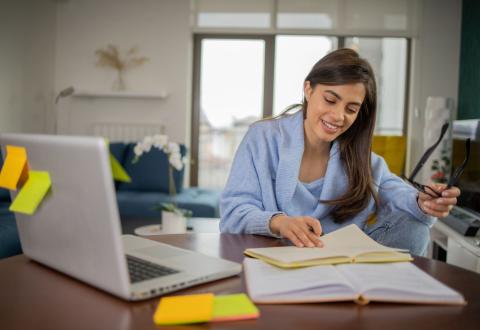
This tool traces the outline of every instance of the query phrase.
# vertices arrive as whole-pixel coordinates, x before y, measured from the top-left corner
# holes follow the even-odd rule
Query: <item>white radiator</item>
[[[93,136],[100,136],[106,138],[111,142],[136,142],[142,140],[145,136],[159,134],[164,134],[165,130],[165,126],[160,124],[131,123],[130,123],[95,123],[93,126]]]

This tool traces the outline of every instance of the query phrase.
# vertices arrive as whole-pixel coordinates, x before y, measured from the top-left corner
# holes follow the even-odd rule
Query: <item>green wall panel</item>
[[[459,92],[458,103],[458,119],[469,119],[480,118],[480,0],[463,0],[462,11],[462,32],[461,43],[460,66]]]

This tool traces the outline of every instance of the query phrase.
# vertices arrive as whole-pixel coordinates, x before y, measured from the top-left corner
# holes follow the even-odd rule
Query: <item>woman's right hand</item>
[[[319,221],[314,218],[306,216],[300,216],[292,217],[281,214],[273,217],[270,222],[270,230],[276,234],[289,239],[296,247],[323,247],[323,243],[320,239],[320,235],[322,234],[322,229]]]

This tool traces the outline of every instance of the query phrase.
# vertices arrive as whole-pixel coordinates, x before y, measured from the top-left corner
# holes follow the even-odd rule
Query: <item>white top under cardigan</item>
[[[291,201],[288,205],[288,208],[283,212],[292,216],[301,216],[307,214],[314,214],[319,204],[319,197],[323,189],[324,176],[321,178],[316,180],[308,183],[298,181]]]
[[[247,132],[236,153],[229,177],[221,197],[220,207],[221,217],[220,228],[221,232],[273,235],[269,228],[269,221],[274,214],[283,213],[296,216],[299,210],[295,210],[295,204],[297,186],[300,182],[298,178],[304,147],[303,113],[299,111],[294,114],[277,119],[261,121],[253,124]],[[390,172],[383,158],[372,152],[372,173],[382,207],[387,206],[392,210],[401,210],[430,227],[436,219],[421,212],[417,202],[417,191]],[[335,199],[343,195],[348,186],[348,180],[340,157],[338,143],[334,142],[332,146],[326,172],[318,199],[323,200]],[[341,227],[354,223],[362,229],[369,215],[375,212],[373,199],[371,199],[368,207],[350,219],[340,224],[334,222],[330,214],[332,206],[319,202],[313,209],[308,207],[303,215],[319,219],[325,234]]]

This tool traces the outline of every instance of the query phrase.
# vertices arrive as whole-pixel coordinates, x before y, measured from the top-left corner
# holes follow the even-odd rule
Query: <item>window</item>
[[[407,40],[404,38],[364,38],[354,37],[345,39],[345,46],[356,50],[359,54],[370,62],[375,73],[377,85],[377,114],[375,130],[375,134],[386,135],[404,135],[405,104],[407,60]]]
[[[265,40],[261,39],[237,38],[233,39],[211,38],[206,37],[200,40],[201,53],[199,91],[198,152],[197,160],[198,166],[198,185],[202,187],[217,188],[222,188],[226,181],[235,152],[250,124],[262,118],[263,114],[264,86]]]
[[[235,152],[250,124],[264,117],[281,113],[288,106],[302,101],[303,93],[303,81],[312,67],[318,60],[329,52],[340,47],[348,47],[354,49],[371,63],[377,79],[377,94],[378,100],[376,134],[395,135],[403,135],[405,123],[408,42],[407,38],[379,37],[343,37],[312,35],[290,35],[280,34],[275,36],[255,35],[248,36],[236,35],[196,35],[195,42],[194,88],[192,131],[192,162],[190,184],[196,186],[222,189],[226,182]]]
[[[337,39],[333,37],[315,36],[296,36],[280,35],[276,37],[275,46],[275,72],[273,110],[274,115],[281,113],[287,107],[296,103],[301,103],[303,94],[303,83],[306,76],[314,64],[322,57],[332,50],[336,49]]]
[[[195,21],[194,25],[199,28],[232,28],[263,29],[269,28],[271,23],[272,11],[274,0],[196,0],[192,2],[192,13]]]

